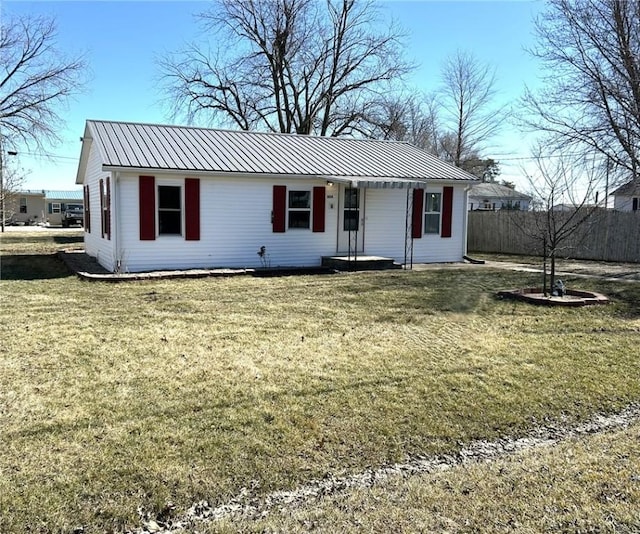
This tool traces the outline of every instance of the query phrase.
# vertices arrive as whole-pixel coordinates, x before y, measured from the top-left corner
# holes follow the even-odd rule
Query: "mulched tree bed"
[[[564,296],[545,295],[542,288],[525,288],[499,291],[496,295],[500,298],[520,300],[528,303],[540,305],[555,306],[578,307],[583,306],[609,303],[609,299],[604,295],[596,292],[588,291],[567,289]]]

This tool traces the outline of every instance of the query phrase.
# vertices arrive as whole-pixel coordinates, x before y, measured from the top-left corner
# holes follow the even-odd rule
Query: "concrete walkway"
[[[158,279],[184,278],[223,277],[242,275],[255,276],[261,274],[316,274],[319,268],[305,269],[274,269],[268,272],[260,269],[248,268],[233,269],[227,268],[175,270],[156,271],[140,273],[111,273],[98,264],[95,258],[89,256],[82,250],[68,250],[59,252],[59,256],[73,273],[86,280],[118,282],[123,281]],[[617,282],[640,282],[640,264],[622,264],[587,261],[571,261],[561,260],[557,263],[556,278],[577,277],[598,279]],[[542,264],[505,261],[487,261],[483,264],[459,263],[447,263],[413,264],[413,271],[452,269],[502,269],[532,273],[542,273]]]
[[[556,278],[571,277],[598,279],[606,281],[621,282],[640,282],[640,264],[622,264],[598,262],[578,261],[559,261],[556,266]],[[485,261],[484,267],[491,268],[505,269],[514,271],[534,273],[542,273],[542,266],[540,265],[503,261]],[[547,273],[550,267],[547,266]]]

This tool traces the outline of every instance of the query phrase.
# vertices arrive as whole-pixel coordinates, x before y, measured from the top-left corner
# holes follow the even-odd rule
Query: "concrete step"
[[[380,270],[395,269],[401,268],[401,265],[395,263],[394,258],[389,258],[377,256],[369,256],[365,255],[359,256],[337,255],[335,256],[326,256],[322,257],[322,266],[325,267],[342,271]]]

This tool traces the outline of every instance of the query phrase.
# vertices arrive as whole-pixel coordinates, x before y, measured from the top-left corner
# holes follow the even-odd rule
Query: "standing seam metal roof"
[[[314,176],[343,178],[396,179],[418,179],[473,181],[478,179],[459,168],[444,162],[427,152],[402,142],[234,131],[189,127],[91,120],[86,123],[91,136],[98,144],[104,168],[128,168],[139,170],[177,170],[203,172]]]

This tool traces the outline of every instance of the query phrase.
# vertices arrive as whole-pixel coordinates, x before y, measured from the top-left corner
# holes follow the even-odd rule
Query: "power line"
[[[39,158],[40,159],[53,159],[72,160],[76,161],[80,158],[76,157],[66,156],[50,154],[41,154],[30,152],[23,152],[18,152],[18,156],[22,155],[26,155]]]

